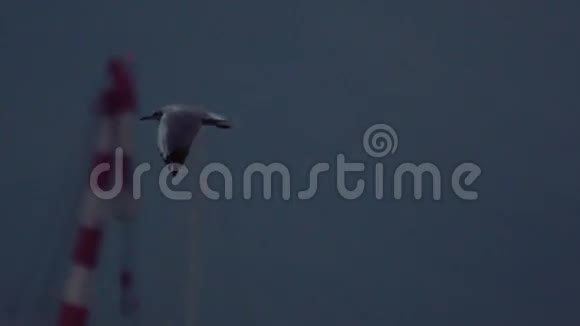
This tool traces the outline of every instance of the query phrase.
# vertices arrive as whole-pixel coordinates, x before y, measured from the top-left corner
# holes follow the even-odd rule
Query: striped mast
[[[64,285],[58,323],[59,326],[84,326],[88,323],[90,311],[89,310],[94,280],[94,275],[97,268],[103,234],[103,225],[106,218],[111,212],[110,201],[99,198],[90,184],[84,195],[81,205],[79,215],[80,219],[72,255],[72,265]],[[112,189],[115,157],[115,135],[117,130],[118,116],[128,110],[129,96],[119,86],[119,59],[111,59],[108,65],[108,71],[113,81],[111,87],[102,92],[96,114],[100,117],[100,126],[98,131],[94,156],[90,173],[104,164],[105,170],[96,177],[95,184],[102,190]]]

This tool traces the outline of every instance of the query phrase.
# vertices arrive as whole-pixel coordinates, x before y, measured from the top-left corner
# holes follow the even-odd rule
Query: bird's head
[[[226,129],[230,129],[232,126],[230,122],[224,117],[220,115],[210,112],[205,112],[203,115],[202,120],[202,124],[208,126],[214,126],[218,128]]]
[[[156,110],[158,111],[154,111],[151,115],[141,117],[140,119],[141,121],[148,120],[154,120],[158,121],[162,118],[163,114],[164,113],[160,110]]]

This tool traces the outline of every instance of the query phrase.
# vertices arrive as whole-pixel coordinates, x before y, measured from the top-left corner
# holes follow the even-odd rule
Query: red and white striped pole
[[[65,283],[63,296],[59,314],[59,326],[86,326],[89,316],[89,307],[93,285],[95,268],[97,268],[100,249],[103,236],[103,222],[110,213],[110,202],[97,197],[93,189],[89,187],[86,191],[80,211],[80,224],[78,229],[77,238],[73,248],[72,265],[69,275]],[[130,109],[125,104],[130,99],[128,95],[118,82],[120,60],[110,60],[108,67],[109,72],[113,78],[113,86],[102,93],[97,113],[103,117],[102,125],[97,136],[97,146],[93,161],[91,172],[98,166],[104,163],[109,165],[107,170],[98,175],[96,182],[100,190],[108,190],[112,186],[114,166],[115,137],[117,126],[116,117]]]
[[[72,265],[68,278],[65,284],[59,318],[59,326],[83,326],[87,323],[89,312],[88,306],[91,294],[94,272],[97,266],[103,233],[102,226],[104,218],[108,214],[107,203],[97,197],[91,189],[87,189],[81,208],[80,217],[80,224],[78,228],[76,241],[73,248]],[[113,153],[112,144],[112,122],[105,120],[98,136],[97,147],[93,163],[93,168],[103,163],[109,163],[110,171],[102,173],[97,180],[98,186],[102,189],[109,189],[112,178]]]

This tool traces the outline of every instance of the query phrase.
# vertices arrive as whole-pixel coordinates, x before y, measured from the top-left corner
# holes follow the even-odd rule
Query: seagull
[[[216,113],[207,111],[197,106],[178,104],[173,104],[165,106],[148,116],[141,117],[140,120],[151,120],[158,121],[158,136],[157,141],[158,149],[163,160],[169,167],[172,177],[176,176],[180,166],[184,164],[189,153],[192,142],[200,130],[202,126],[212,126],[223,129],[227,129],[231,128],[231,123],[224,117]]]

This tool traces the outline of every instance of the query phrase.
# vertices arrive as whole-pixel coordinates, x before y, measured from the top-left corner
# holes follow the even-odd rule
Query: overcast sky
[[[579,59],[577,4],[562,1],[459,3],[423,1],[292,1],[288,2],[215,0],[124,3],[106,0],[88,4],[76,1],[46,2],[3,2],[0,7],[0,133],[2,196],[0,293],[3,315],[14,314],[15,305],[36,324],[54,316],[74,229],[75,210],[89,158],[93,118],[87,113],[89,104],[104,81],[103,66],[108,55],[131,50],[137,59],[140,111],[145,114],[167,103],[199,103],[232,118],[237,128],[230,130],[205,129],[190,160],[225,163],[235,176],[233,200],[177,202],[162,198],[154,172],[144,177],[144,197],[141,203],[138,280],[141,284],[144,325],[184,325],[196,314],[207,325],[576,325],[580,324],[579,195],[578,113]],[[339,196],[333,170],[321,176],[317,196],[307,201],[298,200],[295,193],[307,187],[310,166],[325,161],[335,168],[338,153],[365,164],[367,172],[346,178],[351,188],[359,177],[367,181],[364,196],[351,202]],[[395,167],[402,162],[432,162],[442,171],[442,200],[433,201],[426,186],[426,198],[416,201],[408,187],[402,200],[393,200],[391,176]],[[278,189],[271,200],[260,199],[259,185],[252,200],[242,199],[242,172],[251,162],[283,162],[291,171],[292,200],[284,202]],[[109,225],[93,312],[96,325],[121,325],[115,302],[118,230]],[[379,160],[366,155],[361,143],[366,127],[385,122],[398,132],[397,152]],[[478,201],[464,202],[451,191],[451,173],[459,163],[474,162],[484,171],[473,186],[479,193]],[[138,161],[152,163],[155,172],[162,167],[155,146],[155,125],[137,125]],[[194,237],[201,245],[200,309],[195,314],[190,287]],[[378,161],[385,164],[385,199],[373,198],[373,168]],[[192,222],[192,205],[202,210],[202,224]],[[192,175],[189,188],[197,187]]]

